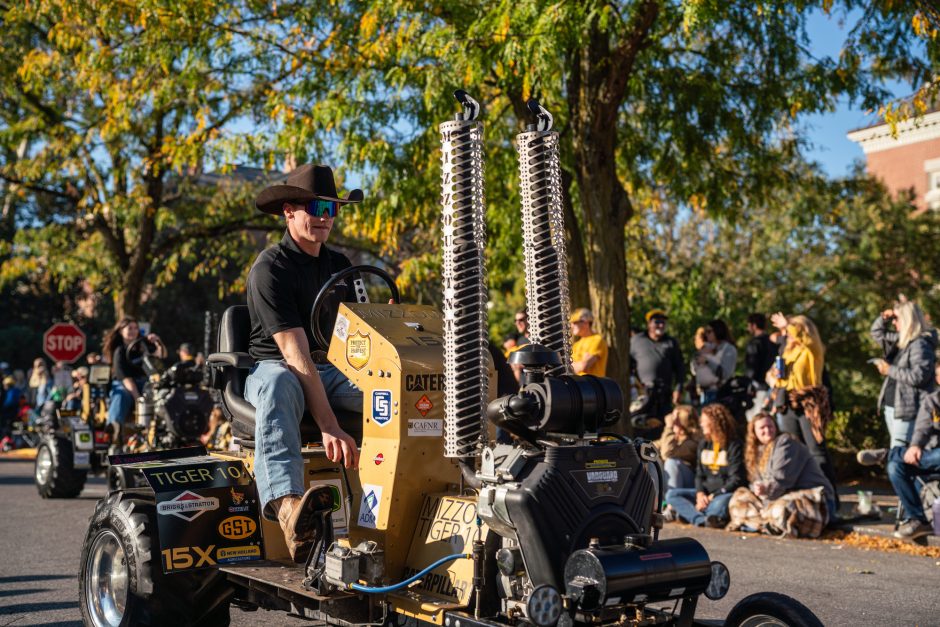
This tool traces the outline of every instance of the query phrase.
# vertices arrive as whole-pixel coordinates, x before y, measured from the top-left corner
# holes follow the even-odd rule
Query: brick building
[[[889,191],[896,196],[911,194],[912,202],[918,210],[932,209],[940,211],[940,110],[936,110],[918,118],[905,121],[897,125],[897,137],[892,137],[890,126],[881,121],[871,126],[848,132],[847,137],[860,145],[866,156],[866,167],[869,174],[882,180]]]

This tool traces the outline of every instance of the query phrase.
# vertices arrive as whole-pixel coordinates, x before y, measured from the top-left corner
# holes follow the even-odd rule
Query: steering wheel
[[[365,265],[358,265],[343,269],[330,277],[320,290],[317,295],[312,308],[310,324],[315,342],[321,350],[327,351],[329,347],[328,335],[324,333],[319,322],[321,313],[327,301],[328,296],[340,282],[356,274],[371,274],[381,279],[390,289],[394,303],[400,303],[400,294],[393,278],[385,271],[377,267]],[[361,279],[356,279],[354,283],[356,294],[356,302],[368,302],[364,285]]]
[[[140,350],[142,356],[143,368],[148,377],[160,370],[159,358],[156,357],[156,351],[150,351],[150,344],[144,335],[132,341],[126,348],[125,352],[129,360],[131,359],[131,354]]]

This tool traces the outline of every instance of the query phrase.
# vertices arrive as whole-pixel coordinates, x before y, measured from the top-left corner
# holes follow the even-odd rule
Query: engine
[[[202,370],[177,364],[166,370],[160,378],[138,401],[138,420],[141,425],[153,428],[151,439],[162,448],[171,448],[198,443],[200,437],[208,428],[208,418],[213,406],[211,394],[202,385]]]

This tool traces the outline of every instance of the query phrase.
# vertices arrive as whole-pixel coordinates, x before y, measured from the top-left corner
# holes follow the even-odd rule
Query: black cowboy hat
[[[323,165],[305,164],[295,169],[288,174],[285,182],[271,185],[262,190],[258,195],[255,202],[258,209],[266,213],[277,215],[282,214],[283,202],[294,202],[301,203],[315,199],[334,201],[346,204],[360,202],[363,198],[363,192],[359,189],[355,189],[349,192],[345,198],[340,198],[337,193],[332,168]]]

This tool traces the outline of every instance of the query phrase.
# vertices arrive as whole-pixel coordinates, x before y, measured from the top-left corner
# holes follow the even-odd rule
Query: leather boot
[[[301,498],[290,494],[272,503],[277,513],[277,518],[282,530],[289,553],[296,563],[304,563],[322,531],[320,521],[320,513],[333,507],[333,493],[329,486],[313,486]]]

